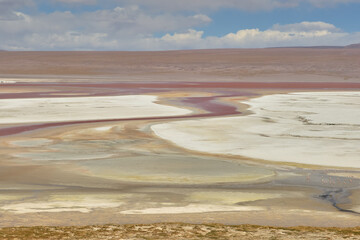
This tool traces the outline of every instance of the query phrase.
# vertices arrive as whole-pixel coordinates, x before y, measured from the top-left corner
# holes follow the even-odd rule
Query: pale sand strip
[[[18,99],[0,99],[0,124],[32,123],[43,122],[53,122],[72,121],[93,120],[118,119],[144,117],[167,116],[185,115],[191,113],[190,110],[164,105],[156,104],[157,96],[139,95],[128,95],[126,96],[85,97],[40,98]]]
[[[109,194],[93,195],[89,194],[83,195],[76,195],[68,194],[63,196],[61,195],[50,195],[47,199],[37,200],[31,200],[30,196],[28,196],[24,195],[10,195],[5,199],[0,197],[0,210],[9,212],[17,214],[34,213],[49,212],[75,212],[88,213],[96,209],[116,208],[123,205],[125,203],[121,199],[126,199],[130,195],[124,194],[116,195]]]
[[[273,161],[307,164],[341,167],[360,168],[360,92],[307,92],[303,93],[279,94],[265,96],[244,102],[250,105],[250,110],[255,112],[249,116],[229,117],[182,121],[160,124],[152,126],[152,130],[160,137],[168,140],[184,148],[209,153],[246,156],[252,158]]]
[[[128,210],[122,211],[119,213],[124,214],[176,214],[195,213],[218,212],[225,212],[248,211],[260,211],[265,209],[261,207],[249,206],[237,206],[221,205],[199,204],[190,204],[186,206],[161,207],[157,208],[150,208],[138,210]]]
[[[90,212],[95,209],[102,208],[113,208],[118,207],[123,204],[119,202],[114,202],[103,199],[94,199],[88,198],[80,202],[76,201],[57,201],[49,202],[51,201],[41,202],[19,203],[10,204],[0,207],[1,210],[9,211],[18,214],[32,213],[51,212],[79,212],[86,213]]]

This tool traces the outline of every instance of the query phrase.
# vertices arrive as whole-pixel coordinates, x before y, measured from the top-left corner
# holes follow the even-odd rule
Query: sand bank
[[[265,209],[261,207],[245,206],[239,206],[219,205],[197,204],[190,204],[186,206],[163,207],[155,208],[150,208],[139,210],[128,210],[122,211],[119,213],[126,214],[174,214],[195,213],[218,212],[225,212],[248,211],[258,211],[263,210]]]
[[[254,113],[248,116],[228,117],[171,122],[152,126],[152,130],[159,136],[185,148],[208,153],[245,156],[252,158],[273,161],[339,167],[360,168],[359,158],[360,154],[360,92],[306,92],[302,93],[278,94],[265,96],[247,101],[242,103],[250,105],[250,110]]]
[[[54,213],[57,212],[75,212],[88,213],[96,209],[115,208],[120,206],[124,203],[119,201],[119,199],[114,199],[114,196],[103,195],[101,196],[80,196],[68,195],[67,198],[59,198],[58,196],[52,197],[45,201],[26,201],[22,200],[21,202],[6,204],[0,207],[0,210],[11,212],[17,214],[33,213],[50,212]]]

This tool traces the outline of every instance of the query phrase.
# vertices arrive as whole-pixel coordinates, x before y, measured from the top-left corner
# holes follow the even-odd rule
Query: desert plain
[[[249,224],[284,227],[306,226],[321,227],[358,227],[360,223],[360,48],[274,48],[261,49],[194,50],[153,52],[0,52],[0,227],[37,226],[73,226],[115,224],[147,224],[180,222],[190,224],[219,224],[232,225]]]

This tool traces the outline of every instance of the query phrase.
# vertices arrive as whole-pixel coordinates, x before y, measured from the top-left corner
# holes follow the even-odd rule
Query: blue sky
[[[233,32],[238,30],[241,28],[258,28],[261,30],[265,30],[272,27],[275,24],[282,24],[297,23],[305,21],[311,21],[309,22],[320,21],[330,23],[347,32],[360,32],[360,3],[356,4],[347,4],[339,5],[335,7],[319,8],[314,7],[309,4],[300,4],[300,6],[295,8],[277,9],[270,11],[259,11],[257,12],[241,11],[234,9],[222,9],[209,15],[214,21],[206,27],[203,28],[207,35],[223,35],[229,32]]]
[[[292,46],[345,45],[360,42],[360,0],[220,0],[67,0],[0,0],[0,49],[13,50],[159,50],[182,49],[217,48],[254,48]]]

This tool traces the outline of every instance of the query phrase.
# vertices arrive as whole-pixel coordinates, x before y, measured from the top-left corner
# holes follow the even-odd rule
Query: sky
[[[230,48],[255,48],[297,46],[342,46],[360,42],[360,0],[0,0],[0,50],[52,50],[56,51],[69,50],[144,50],[148,51],[157,50]]]

